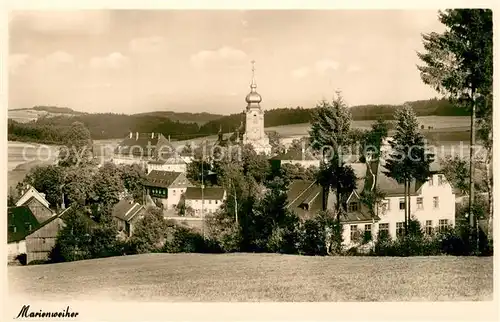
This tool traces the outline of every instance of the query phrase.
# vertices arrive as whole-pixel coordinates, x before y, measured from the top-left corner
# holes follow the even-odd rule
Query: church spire
[[[261,96],[258,94],[256,90],[257,86],[255,80],[255,61],[253,60],[251,61],[252,65],[252,77],[251,86],[250,84],[251,91],[246,97],[246,102],[248,103],[247,108],[253,107],[257,107],[260,108],[259,104],[262,100]]]

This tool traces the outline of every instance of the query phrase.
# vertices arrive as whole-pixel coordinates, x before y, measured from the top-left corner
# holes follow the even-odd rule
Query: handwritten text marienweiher
[[[29,312],[30,306],[31,305],[23,305],[16,319],[23,318],[50,318],[48,317],[55,318],[73,318],[77,317],[79,313],[77,312],[71,312],[69,306],[67,306],[66,310],[60,311],[47,311],[39,310],[39,312]]]

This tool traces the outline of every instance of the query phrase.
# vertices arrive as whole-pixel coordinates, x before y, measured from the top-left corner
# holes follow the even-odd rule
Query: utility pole
[[[202,161],[201,168],[201,193],[202,203],[201,207],[202,225],[202,234],[205,239],[205,231],[204,212],[204,161],[205,147],[205,143],[206,141],[203,142],[202,156],[201,163]]]

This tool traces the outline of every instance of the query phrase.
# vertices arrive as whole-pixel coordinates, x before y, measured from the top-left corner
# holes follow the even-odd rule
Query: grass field
[[[8,268],[9,294],[25,298],[49,300],[86,300],[183,301],[402,301],[493,300],[493,258],[455,257],[420,257],[398,258],[352,257],[315,257],[269,254],[145,254],[147,255],[126,256],[69,263]]]

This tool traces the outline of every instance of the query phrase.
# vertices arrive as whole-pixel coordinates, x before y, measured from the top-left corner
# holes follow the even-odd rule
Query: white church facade
[[[252,66],[252,82],[250,86],[251,92],[246,97],[247,106],[245,112],[246,115],[245,120],[245,132],[243,135],[243,144],[250,144],[258,154],[262,154],[271,155],[271,147],[268,137],[264,131],[264,112],[260,105],[262,98],[256,91],[257,86],[255,80],[255,68]],[[256,63],[252,61],[252,64]]]

